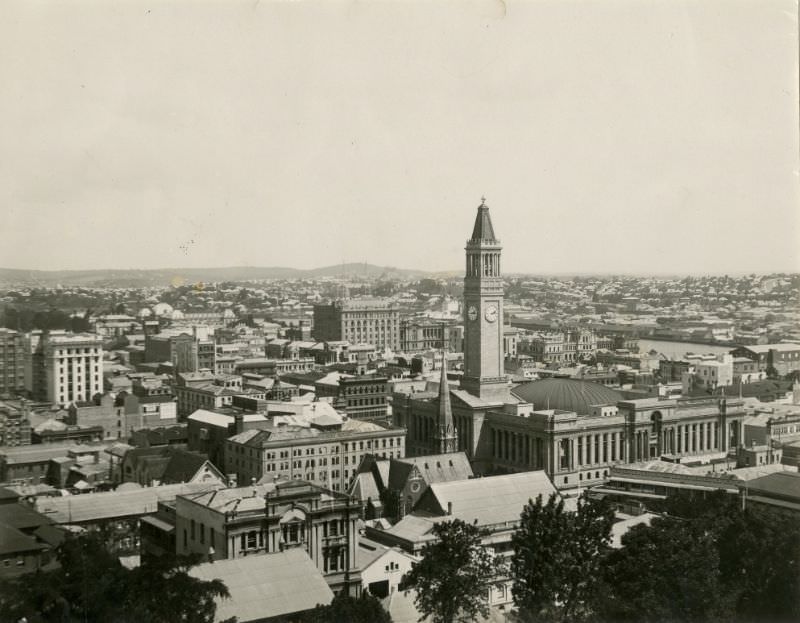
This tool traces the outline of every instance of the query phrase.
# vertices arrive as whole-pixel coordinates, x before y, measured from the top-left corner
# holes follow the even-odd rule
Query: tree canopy
[[[488,587],[502,569],[498,560],[491,551],[481,546],[481,531],[476,527],[457,519],[436,524],[433,529],[434,540],[422,549],[422,558],[412,569],[406,577],[406,587],[417,591],[415,603],[421,614],[430,618],[435,623],[466,623],[474,621],[478,615],[488,616]]]
[[[524,507],[519,528],[512,539],[514,554],[511,563],[512,591],[522,619],[528,621],[578,621],[587,618],[598,586],[602,557],[608,550],[614,511],[604,503],[584,497],[579,500],[577,512],[565,512],[563,500],[553,493],[545,504],[540,495],[535,502],[531,501]]]
[[[358,598],[342,594],[336,595],[330,605],[319,605],[314,609],[304,614],[301,618],[301,623],[392,623],[392,620],[377,598],[365,592]]]

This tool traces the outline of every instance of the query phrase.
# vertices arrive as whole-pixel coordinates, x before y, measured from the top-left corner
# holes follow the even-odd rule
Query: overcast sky
[[[733,273],[800,269],[800,194],[798,184],[798,65],[796,0],[513,2],[438,3],[306,2],[85,2],[2,0],[0,14],[0,267],[44,269],[191,267],[248,265],[309,268],[353,261],[431,270],[460,269],[479,198],[485,193],[497,234],[503,242],[505,272]]]

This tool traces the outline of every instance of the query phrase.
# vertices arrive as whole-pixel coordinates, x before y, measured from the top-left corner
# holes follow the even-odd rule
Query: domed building
[[[551,409],[574,412],[579,415],[586,415],[590,413],[590,406],[594,405],[615,404],[624,399],[622,393],[598,383],[570,378],[549,378],[520,385],[512,389],[511,393],[520,400],[533,404],[534,410]]]

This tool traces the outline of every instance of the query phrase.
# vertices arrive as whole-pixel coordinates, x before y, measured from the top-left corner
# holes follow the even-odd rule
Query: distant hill
[[[112,269],[47,271],[0,268],[0,284],[52,287],[58,285],[97,287],[141,287],[178,285],[185,283],[279,279],[295,279],[345,276],[355,278],[359,277],[407,279],[422,278],[434,274],[430,272],[380,266],[364,263],[350,263],[311,269],[298,269],[286,267],[249,267],[152,269],[148,270],[135,269],[117,270]]]

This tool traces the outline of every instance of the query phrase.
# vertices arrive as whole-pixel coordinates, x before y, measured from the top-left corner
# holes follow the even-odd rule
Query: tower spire
[[[450,390],[447,378],[446,350],[442,348],[442,360],[439,391],[438,412],[438,431],[435,440],[438,447],[438,452],[443,454],[457,451],[457,434],[454,426],[450,398]]]

